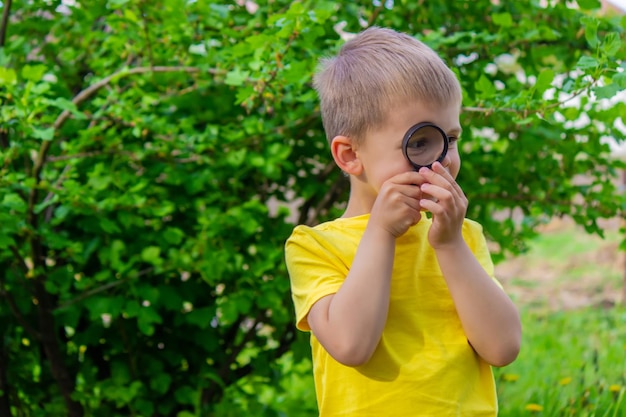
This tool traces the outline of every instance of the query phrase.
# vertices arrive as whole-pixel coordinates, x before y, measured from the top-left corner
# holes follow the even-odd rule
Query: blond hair
[[[322,59],[314,79],[314,86],[320,98],[323,125],[329,142],[337,135],[350,136],[357,141],[361,140],[367,131],[382,126],[391,109],[409,101],[419,101],[439,106],[452,103],[460,105],[462,93],[457,78],[440,57],[431,48],[409,35],[385,28],[372,27],[365,30],[344,44],[335,57]]]

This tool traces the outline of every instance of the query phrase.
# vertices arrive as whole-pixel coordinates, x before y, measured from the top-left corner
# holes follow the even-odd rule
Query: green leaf
[[[10,246],[15,245],[15,243],[14,239],[10,236],[4,233],[0,233],[0,249],[5,249],[9,247]]]
[[[221,4],[211,3],[209,6],[211,10],[216,12],[219,17],[223,19],[227,19],[228,18],[230,13],[230,9],[229,5],[225,4]]]
[[[598,44],[597,30],[599,24],[599,20],[591,16],[583,16],[581,19],[581,23],[585,28],[585,37],[587,41],[592,48],[595,48]]]
[[[202,329],[207,328],[215,317],[215,310],[207,307],[195,309],[185,315],[185,320],[189,323],[194,325]]]
[[[29,80],[34,82],[38,82],[43,76],[47,69],[45,65],[25,65],[21,71],[21,75],[25,80]]]
[[[40,139],[44,141],[49,141],[53,139],[55,131],[53,127],[47,128],[43,128],[33,127],[32,136],[33,138]]]
[[[100,191],[107,189],[109,185],[112,181],[112,177],[109,175],[98,175],[98,173],[93,173],[90,177],[88,182],[89,186],[95,190]]]
[[[2,67],[0,67],[0,86],[5,85],[12,85],[16,84],[17,80],[17,76],[14,70],[10,68]]]
[[[164,231],[163,236],[167,243],[174,245],[177,245],[181,243],[184,237],[184,233],[181,229],[173,227],[169,227]]]
[[[152,400],[147,400],[143,398],[135,398],[133,401],[133,405],[135,409],[139,411],[139,415],[147,416],[151,416],[154,415],[154,409],[155,405],[150,401]]]
[[[593,91],[598,99],[608,99],[614,97],[621,89],[616,83],[612,83],[605,86],[595,87],[594,86]]]
[[[177,401],[181,404],[187,404],[192,405],[196,403],[200,392],[197,392],[190,387],[186,385],[178,388],[175,392],[175,397]]]
[[[160,373],[150,379],[150,387],[158,393],[161,394],[165,394],[170,387],[172,380],[171,376],[166,373]]]
[[[602,43],[601,48],[607,56],[612,57],[616,55],[619,50],[621,46],[621,41],[618,34],[614,32],[607,34]]]
[[[103,231],[109,234],[117,233],[121,230],[117,224],[109,218],[104,217],[99,219],[99,224]]]
[[[137,317],[138,319],[137,323],[140,331],[147,336],[151,336],[154,334],[155,330],[154,324],[162,324],[162,319],[160,316],[152,307],[148,306],[149,307],[143,307],[139,309]]]
[[[137,317],[142,307],[141,306],[137,300],[128,300],[125,306],[123,311],[126,317],[128,318],[132,318]]]
[[[595,68],[599,66],[599,62],[594,58],[589,56],[582,56],[578,61],[576,65],[577,68],[584,69],[590,69]]]
[[[617,85],[622,89],[626,88],[626,71],[622,71],[622,72],[615,74],[612,78],[612,82]]]
[[[161,248],[156,246],[150,246],[143,249],[141,253],[141,259],[146,262],[150,263],[154,265],[160,265],[164,261],[160,257],[161,252]]]
[[[545,69],[538,75],[535,87],[536,91],[540,97],[551,85],[553,81],[555,76],[555,72],[551,69]]]
[[[243,85],[250,75],[250,71],[243,71],[239,68],[229,71],[226,76],[225,80],[225,84],[233,86],[239,86]]]
[[[25,213],[27,208],[27,204],[18,194],[14,193],[10,193],[4,195],[1,205],[9,210],[14,211],[20,213]]]
[[[47,100],[47,104],[65,111],[69,112],[73,115],[75,119],[80,120],[84,120],[87,118],[84,113],[80,112],[77,107],[75,103],[65,98],[61,97],[57,97],[56,99],[52,100]]]
[[[241,149],[229,152],[226,156],[226,160],[228,164],[234,167],[240,167],[244,162],[246,158],[247,153],[247,149],[243,148],[244,149]]]
[[[488,79],[483,73],[476,84],[476,88],[478,92],[478,96],[481,98],[489,98],[495,95],[497,91],[495,87],[489,78]]]
[[[498,26],[505,27],[510,27],[513,25],[513,21],[511,16],[510,13],[506,12],[504,13],[498,13],[492,14],[492,18],[494,23]]]
[[[126,5],[131,0],[108,0],[107,3],[107,8],[112,9],[118,9]]]
[[[577,2],[581,9],[586,10],[592,10],[599,9],[601,6],[601,2],[598,0],[577,0]]]

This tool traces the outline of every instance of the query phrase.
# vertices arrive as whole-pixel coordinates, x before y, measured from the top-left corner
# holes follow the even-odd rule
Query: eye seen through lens
[[[403,151],[404,155],[416,171],[423,166],[430,168],[434,162],[443,160],[447,152],[448,144],[448,140],[447,136],[443,130],[437,126],[431,123],[426,122],[415,125],[408,130],[403,140]]]

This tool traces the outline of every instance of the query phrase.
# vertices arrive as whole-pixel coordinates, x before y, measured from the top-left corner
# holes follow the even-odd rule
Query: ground
[[[618,250],[621,237],[618,231],[621,222],[617,220],[606,222],[602,227],[607,231],[604,239],[594,235],[589,235],[570,220],[555,219],[541,231],[541,236],[531,244],[530,250],[526,254],[507,260],[496,265],[496,275],[518,306],[553,310],[558,309],[572,309],[593,305],[606,307],[625,302],[624,287],[626,280],[626,252]]]

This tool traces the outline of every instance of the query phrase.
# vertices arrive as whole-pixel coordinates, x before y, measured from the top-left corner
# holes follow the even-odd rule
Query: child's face
[[[419,122],[431,122],[442,128],[450,139],[448,153],[441,163],[455,179],[460,169],[460,158],[457,146],[457,139],[461,132],[459,117],[460,108],[457,103],[441,107],[428,105],[421,102],[416,102],[400,106],[391,111],[384,126],[368,133],[363,143],[358,149],[357,154],[363,165],[364,172],[362,178],[377,193],[385,181],[400,173],[412,170],[412,167],[405,158],[402,151],[402,144],[403,138],[408,129]]]

